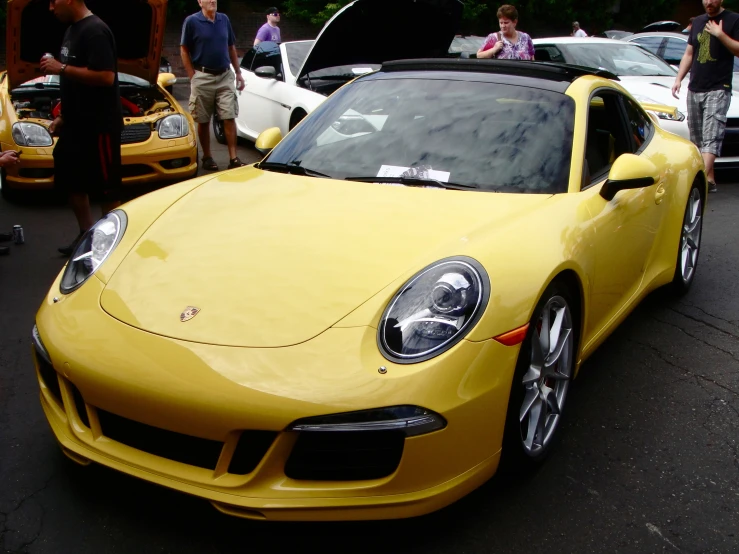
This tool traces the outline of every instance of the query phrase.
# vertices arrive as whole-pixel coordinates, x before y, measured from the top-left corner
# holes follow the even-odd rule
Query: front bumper
[[[99,297],[104,285],[94,277],[80,289],[54,304],[50,293],[37,315],[38,331],[53,363],[53,368],[34,355],[43,409],[64,452],[79,463],[95,462],[163,486],[210,500],[223,513],[254,519],[303,520],[380,519],[416,516],[442,508],[478,487],[494,474],[499,460],[507,401],[518,350],[490,340],[477,343],[464,341],[445,354],[422,364],[396,366],[381,358],[374,343],[374,328],[331,329],[307,343],[280,349],[231,348],[189,343],[146,333],[119,322],[100,310]],[[443,430],[404,439],[400,461],[390,474],[376,478],[351,480],[290,478],[285,471],[302,433],[286,430],[290,423],[305,417],[402,404],[419,405],[441,414],[448,423]],[[133,446],[107,436],[109,415],[131,421],[130,428],[143,424],[158,433],[171,433],[188,444],[216,447],[210,466],[167,454],[166,440]],[[261,448],[256,462],[239,475],[231,469],[242,440]],[[381,364],[388,368],[384,375],[376,370]]]
[[[196,139],[192,136],[178,139],[164,140],[152,136],[148,141],[141,143],[122,145],[122,185],[141,185],[159,182],[182,180],[195,176],[198,167]],[[5,169],[4,187],[21,190],[48,190],[54,187],[54,172],[53,147],[42,148],[28,147],[20,147],[14,144],[1,143],[2,151],[13,149],[22,151],[20,164]]]

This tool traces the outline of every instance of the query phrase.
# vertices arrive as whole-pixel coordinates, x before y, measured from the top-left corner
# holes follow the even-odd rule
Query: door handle
[[[660,204],[663,200],[666,193],[666,190],[663,183],[660,183],[657,188],[655,192],[655,202],[656,204]]]

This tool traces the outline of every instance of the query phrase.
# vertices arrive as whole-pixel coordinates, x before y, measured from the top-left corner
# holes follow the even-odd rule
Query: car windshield
[[[301,41],[297,42],[289,42],[285,43],[290,70],[293,75],[296,75],[302,66],[315,41]]]
[[[298,168],[306,174],[322,175],[338,179],[372,181],[376,178],[388,181],[412,178],[414,186],[422,179],[428,179],[431,187],[434,182],[497,192],[557,193],[567,191],[574,121],[574,101],[563,93],[506,84],[457,80],[406,78],[371,78],[359,80],[337,91],[277,145],[268,157],[264,166]]]
[[[455,37],[452,42],[449,49],[449,53],[472,52],[477,52],[482,46],[485,40],[485,37],[471,36],[465,37]]]
[[[611,44],[584,42],[581,44],[573,44],[561,45],[562,49],[566,51],[568,62],[578,65],[606,70],[619,76],[674,76],[678,73],[672,67],[659,57],[634,44],[616,42]]]

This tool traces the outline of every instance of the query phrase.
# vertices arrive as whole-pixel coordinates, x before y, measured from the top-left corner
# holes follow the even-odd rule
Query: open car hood
[[[142,78],[153,84],[157,82],[164,36],[167,0],[86,0],[87,7],[109,26],[114,35],[118,54],[118,71]],[[7,72],[10,89],[41,75],[39,63],[44,53],[51,52],[58,58],[67,25],[59,21],[49,9],[49,0],[8,0],[6,32],[6,42]]]
[[[311,72],[331,67],[365,64],[381,64],[389,60],[446,57],[461,18],[463,7],[461,0],[355,0],[337,12],[323,27],[297,75],[298,79]]]

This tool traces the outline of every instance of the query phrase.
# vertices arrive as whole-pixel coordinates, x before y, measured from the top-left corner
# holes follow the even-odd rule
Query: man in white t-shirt
[[[588,36],[586,32],[582,29],[580,27],[579,22],[575,21],[572,24],[572,30],[573,28],[572,35],[574,37],[586,37]]]

